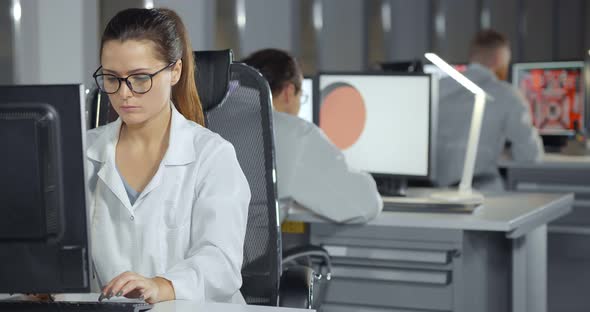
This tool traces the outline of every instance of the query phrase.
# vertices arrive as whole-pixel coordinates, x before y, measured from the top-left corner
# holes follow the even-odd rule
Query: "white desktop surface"
[[[189,301],[172,301],[156,304],[151,311],[156,312],[189,312],[196,311],[219,312],[274,312],[272,311],[281,312],[314,311],[316,310],[293,309],[289,308],[270,307],[247,305],[228,304],[218,303],[197,303]]]
[[[314,310],[310,310],[286,308],[271,307],[248,305],[231,304],[223,303],[200,303],[192,301],[182,300],[176,300],[155,304],[150,311],[153,312],[191,312],[195,311],[220,312],[289,312],[316,311]],[[68,294],[66,295],[56,295],[55,301],[96,301],[100,294]],[[137,301],[135,300],[121,299],[116,299],[112,301]],[[16,299],[18,296],[14,296]]]
[[[410,212],[396,212],[384,211],[375,219],[369,222],[368,225],[404,227],[450,229],[482,231],[494,231],[507,232],[507,236],[513,238],[524,234],[528,231],[563,216],[571,211],[574,198],[573,194],[507,193],[486,195],[484,205],[471,214]],[[304,209],[292,207],[289,212],[288,220],[315,223],[327,223],[330,222]],[[435,189],[421,189],[415,188],[408,191],[409,196],[424,196],[429,192],[438,191]]]

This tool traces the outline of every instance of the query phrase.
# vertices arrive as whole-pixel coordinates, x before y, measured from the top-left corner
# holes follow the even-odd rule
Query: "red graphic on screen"
[[[463,73],[467,70],[468,65],[466,64],[461,64],[459,65],[452,65],[454,69],[455,69],[460,72]]]
[[[524,71],[519,82],[519,86],[529,104],[534,126],[542,132],[569,131],[574,129],[574,121],[578,122],[581,127],[583,115],[581,80],[582,74],[580,69],[572,68],[570,69],[533,69]]]

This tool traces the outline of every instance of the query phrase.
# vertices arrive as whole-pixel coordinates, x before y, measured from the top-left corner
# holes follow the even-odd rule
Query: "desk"
[[[572,213],[560,218],[549,224],[548,229],[548,305],[550,312],[575,311],[586,311],[588,303],[587,291],[590,287],[590,236],[590,156],[573,156],[557,154],[547,154],[542,162],[526,164],[504,161],[499,164],[506,170],[507,184],[509,189],[520,192],[536,192],[551,193],[570,192],[575,194]]]
[[[327,293],[323,311],[390,311],[395,309],[406,311],[525,311],[546,312],[546,224],[570,212],[573,201],[573,194],[529,194],[507,193],[486,196],[485,205],[471,214],[384,212],[374,220],[365,225],[341,225],[330,223],[303,210],[293,209],[288,220],[309,222],[311,243],[324,246],[333,255],[333,278]],[[433,190],[409,190],[410,195],[422,195]]]
[[[148,311],[155,312],[198,312],[202,311],[211,312],[304,312],[314,312],[315,310],[294,309],[288,308],[269,307],[249,305],[244,305],[221,303],[199,303],[191,301],[179,300],[159,303],[154,305],[154,308]],[[69,301],[96,301],[98,294],[69,294],[65,295],[57,295],[55,300],[60,301],[66,300]],[[16,298],[19,296],[15,296],[12,298]]]
[[[152,312],[198,312],[202,311],[211,312],[303,312],[316,311],[314,310],[295,309],[287,308],[270,307],[247,305],[226,304],[220,303],[197,303],[189,301],[173,301],[156,304]]]

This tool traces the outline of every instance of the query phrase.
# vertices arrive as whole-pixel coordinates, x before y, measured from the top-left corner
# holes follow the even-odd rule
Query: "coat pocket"
[[[190,224],[187,223],[179,227],[173,228],[169,228],[166,226],[161,229],[160,249],[163,263],[166,270],[185,259],[188,251],[190,238]]]

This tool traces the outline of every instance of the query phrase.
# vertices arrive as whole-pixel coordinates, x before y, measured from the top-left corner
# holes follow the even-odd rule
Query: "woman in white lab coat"
[[[120,12],[110,20],[101,39],[101,65],[94,75],[99,88],[109,95],[110,102],[120,117],[117,121],[88,132],[87,155],[93,261],[97,279],[102,289],[101,300],[117,296],[144,299],[150,303],[176,299],[187,299],[201,301],[243,302],[240,292],[242,256],[246,227],[250,191],[231,144],[203,127],[203,114],[194,81],[194,63],[191,46],[185,28],[177,14],[167,9],[129,9]]]

